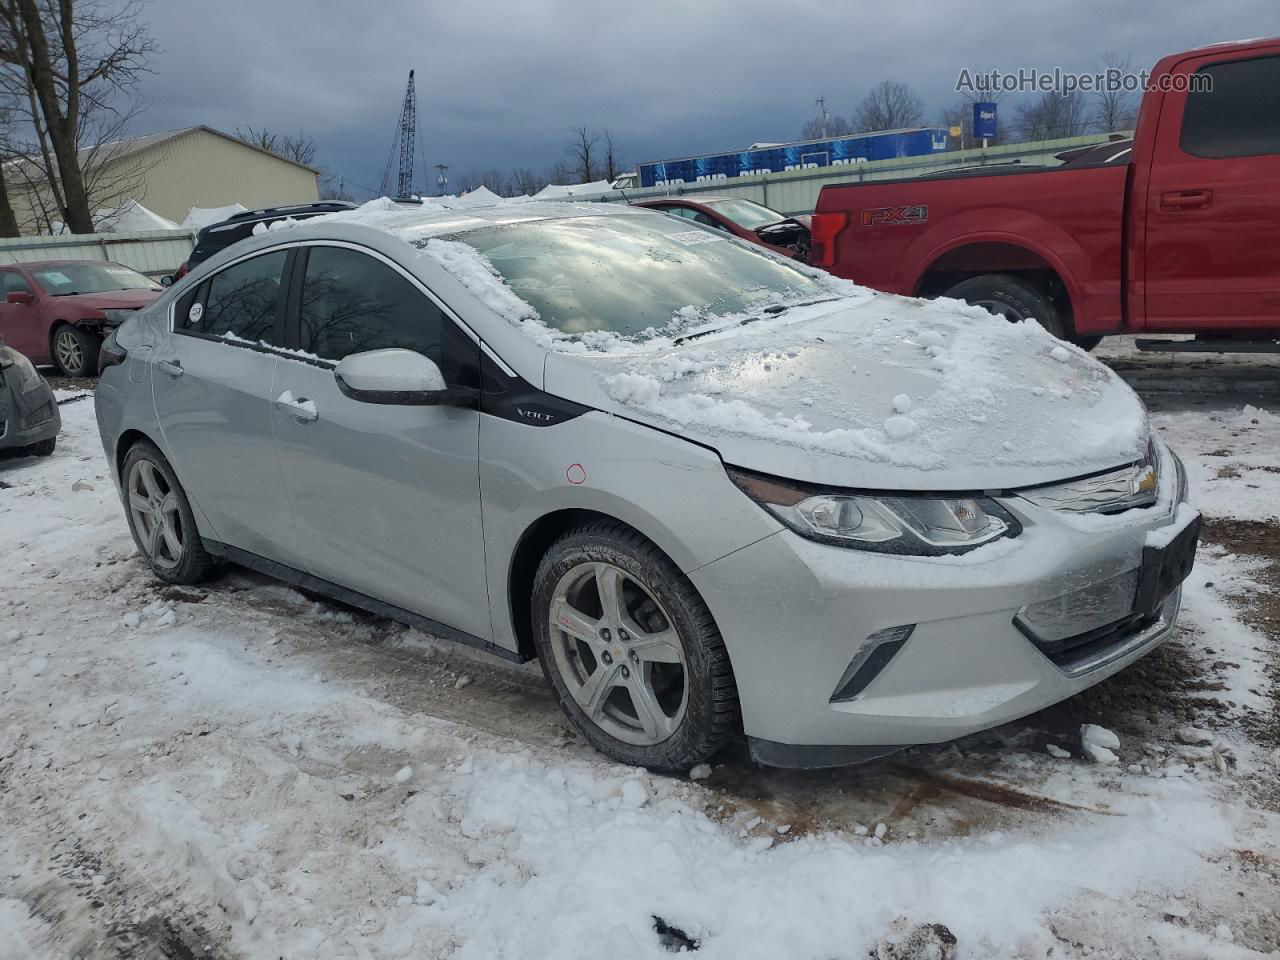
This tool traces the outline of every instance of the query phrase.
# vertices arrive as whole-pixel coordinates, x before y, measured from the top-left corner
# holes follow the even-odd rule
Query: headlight
[[[14,376],[18,391],[25,395],[40,387],[44,381],[30,360],[24,355],[10,348],[0,348],[0,369],[5,370],[5,377]]]
[[[135,315],[137,311],[133,309],[127,309],[109,308],[100,310],[104,315],[106,323],[110,325],[120,325]]]
[[[907,555],[935,555],[960,553],[1004,536],[1015,536],[1022,531],[1016,519],[995,501],[985,497],[874,496],[814,487],[727,467],[728,476],[745,493],[798,534],[817,541],[871,551]]]

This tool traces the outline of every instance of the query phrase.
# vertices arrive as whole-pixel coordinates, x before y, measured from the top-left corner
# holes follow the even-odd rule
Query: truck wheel
[[[1049,332],[1060,339],[1074,340],[1057,308],[1042,294],[1032,286],[1009,275],[992,274],[974,277],[957,284],[945,292],[943,296],[962,300],[972,305],[982,307],[994,314],[1003,316],[1012,323],[1034,318]]]
[[[94,334],[69,324],[64,324],[55,329],[52,340],[53,357],[58,368],[65,376],[77,378],[88,377],[96,375],[98,358],[101,342]]]
[[[575,527],[550,546],[536,573],[532,599],[535,644],[543,672],[573,726],[599,751],[623,763],[659,771],[684,771],[716,754],[739,727],[736,688],[726,649],[710,612],[687,577],[647,539],[618,523],[602,521]]]

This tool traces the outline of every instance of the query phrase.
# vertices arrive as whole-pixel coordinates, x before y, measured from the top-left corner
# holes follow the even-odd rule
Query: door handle
[[[290,391],[286,390],[274,402],[276,408],[286,413],[299,422],[312,422],[318,419],[318,410],[313,401],[303,398],[295,398]]]
[[[184,370],[179,360],[162,360],[157,362],[157,365],[161,371],[172,378],[182,377]]]
[[[1208,190],[1185,190],[1164,193],[1160,194],[1160,207],[1165,210],[1179,210],[1202,209],[1209,207],[1212,203],[1212,192]]]

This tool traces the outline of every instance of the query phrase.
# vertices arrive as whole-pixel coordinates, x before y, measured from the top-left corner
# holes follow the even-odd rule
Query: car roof
[[[472,207],[454,206],[427,198],[421,205],[374,201],[354,210],[315,217],[270,229],[273,235],[280,229],[296,231],[298,236],[321,237],[331,228],[340,224],[360,225],[374,228],[409,241],[466,232],[490,226],[527,222],[636,215],[655,216],[653,212],[636,208],[624,203],[553,201],[519,201]]]
[[[0,264],[0,268],[14,268],[35,269],[54,266],[61,266],[71,264],[107,264],[133,269],[124,264],[115,261],[103,260],[96,258],[65,258],[39,261],[26,261],[4,264]]]

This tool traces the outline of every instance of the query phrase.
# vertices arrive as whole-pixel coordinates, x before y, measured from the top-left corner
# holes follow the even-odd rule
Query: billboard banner
[[[947,149],[948,137],[945,128],[923,128],[914,130],[866,134],[797,143],[766,146],[741,152],[714,154],[678,160],[639,164],[640,186],[695,183],[803,169],[848,165],[867,161],[923,155]]]
[[[973,135],[975,140],[988,140],[995,139],[997,135],[997,104],[993,102],[976,102],[973,106]]]

